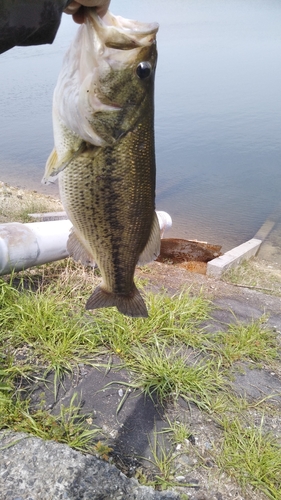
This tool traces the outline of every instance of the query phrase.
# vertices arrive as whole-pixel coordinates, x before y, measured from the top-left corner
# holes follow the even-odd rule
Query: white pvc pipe
[[[69,220],[59,220],[57,221],[37,222],[24,224],[20,223],[12,223],[0,224],[0,275],[7,274],[13,271],[19,271],[27,268],[62,259],[68,256],[67,244],[70,228],[73,226]],[[161,233],[162,237],[165,230],[173,224],[171,218],[166,212],[157,212]]]
[[[68,256],[66,245],[71,225],[70,220],[57,221],[39,222],[23,224],[19,223],[9,223],[0,225],[0,274],[5,274],[9,273],[13,270],[17,271],[45,263],[62,259]]]

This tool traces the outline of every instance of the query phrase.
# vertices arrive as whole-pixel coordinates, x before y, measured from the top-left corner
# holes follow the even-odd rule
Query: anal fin
[[[139,257],[138,265],[144,265],[156,259],[160,252],[161,239],[160,228],[158,218],[155,211],[154,214],[151,232],[147,243],[144,249]]]
[[[67,249],[70,255],[76,262],[80,262],[85,266],[90,266],[95,267],[95,262],[92,256],[88,250],[80,240],[76,233],[74,229],[72,227],[67,243]]]

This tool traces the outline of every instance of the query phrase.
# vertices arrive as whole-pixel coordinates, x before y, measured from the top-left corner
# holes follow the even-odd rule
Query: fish
[[[85,266],[96,262],[102,277],[102,282],[93,292],[85,305],[88,310],[115,306],[122,314],[133,317],[148,317],[148,311],[145,302],[134,282],[135,267],[156,259],[160,252],[160,230],[155,208],[155,193],[156,171],[154,131],[154,82],[157,58],[156,35],[159,27],[157,23],[143,23],[113,15],[109,10],[103,18],[99,17],[94,8],[85,8],[85,22],[80,27],[74,40],[66,54],[54,93],[53,102],[53,118],[54,148],[47,161],[43,183],[53,182],[58,176],[61,201],[73,226],[67,244],[68,253],[77,261],[81,261]]]

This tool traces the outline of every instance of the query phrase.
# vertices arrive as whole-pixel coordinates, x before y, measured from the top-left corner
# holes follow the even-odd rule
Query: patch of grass
[[[257,269],[255,269],[254,261],[250,259],[251,260],[245,260],[239,265],[229,269],[223,274],[223,280],[231,283],[238,284],[245,284],[251,286],[258,286],[259,280],[259,273]]]
[[[149,319],[136,318],[132,319],[121,315],[114,309],[103,310],[96,313],[93,320],[96,328],[105,346],[109,348],[122,357],[126,359],[131,357],[131,348],[136,342],[146,344],[153,343],[155,336],[160,340],[170,344],[177,342],[192,347],[199,347],[202,342],[202,337],[203,331],[200,326],[205,319],[209,316],[211,308],[211,303],[200,295],[197,297],[192,297],[188,291],[170,297],[165,293],[156,295],[151,293],[146,293],[146,301],[149,312]]]
[[[227,282],[232,283],[236,285],[241,286],[259,289],[272,295],[281,296],[281,289],[280,285],[281,273],[280,269],[274,269],[269,263],[263,262],[261,266],[259,259],[253,258],[243,262],[240,265],[226,271],[223,275],[222,279]]]
[[[231,366],[234,362],[247,360],[267,362],[277,358],[279,345],[278,346],[277,334],[264,326],[264,318],[247,324],[243,323],[237,323],[229,326],[228,330],[225,332],[217,332],[213,337],[211,343],[211,350],[220,355],[223,361],[227,366]]]
[[[276,442],[276,438],[272,434],[263,432],[263,423],[262,419],[259,427],[252,425],[245,425],[237,418],[233,420],[225,420],[223,424],[224,432],[224,438],[220,456],[218,462],[220,466],[230,474],[234,476],[239,483],[244,487],[249,484],[266,494],[272,500],[281,500],[281,445]]]
[[[0,311],[3,310],[11,305],[18,300],[19,292],[15,289],[8,283],[5,281],[0,279]],[[1,312],[0,321],[1,323],[2,318],[2,314]],[[1,328],[1,324],[0,322],[0,326]]]
[[[44,294],[45,292],[57,294],[61,301],[66,301],[71,312],[75,307],[82,311],[86,300],[92,292],[93,288],[101,281],[96,277],[96,273],[88,268],[87,269],[79,263],[75,263],[71,258],[67,258],[60,261],[22,271],[14,274],[11,279],[10,284],[20,291],[27,290]]]
[[[94,453],[95,449],[94,440],[101,431],[97,428],[90,428],[87,424],[85,415],[80,416],[80,405],[75,405],[75,400],[76,396],[74,395],[68,408],[61,405],[59,416],[55,416],[46,411],[41,409],[31,412],[29,408],[29,401],[8,397],[0,399],[0,428],[11,429],[15,431],[28,433],[45,440],[54,440],[61,443],[64,443],[73,448],[80,451]]]
[[[15,212],[9,214],[10,218],[19,222],[24,222],[22,223],[30,222],[34,222],[34,219],[28,214],[37,213],[42,213],[49,212],[50,210],[50,203],[45,203],[41,201],[41,202],[34,203],[36,202],[28,202],[30,203],[22,208],[22,209]]]
[[[0,182],[0,194],[1,198],[0,213],[0,222],[29,222],[28,213],[42,213],[46,212],[59,211],[63,210],[62,206],[59,200],[47,195],[41,194],[35,191],[23,190],[16,188]]]
[[[241,436],[243,443],[254,438],[244,433],[248,428],[242,425],[243,419],[250,411],[250,405],[247,401],[232,394],[229,385],[230,370],[237,361],[269,362],[278,359],[278,339],[274,332],[265,326],[265,319],[247,324],[238,323],[230,326],[226,332],[206,333],[203,326],[210,316],[211,304],[201,294],[193,297],[190,289],[171,297],[165,292],[157,294],[143,292],[144,282],[138,282],[138,288],[142,289],[149,311],[149,319],[125,317],[113,308],[85,313],[85,301],[100,278],[69,260],[48,265],[13,275],[10,284],[0,279],[0,427],[29,432],[45,439],[54,439],[84,451],[89,451],[108,459],[110,450],[106,444],[93,442],[98,433],[80,414],[80,408],[72,401],[69,408],[62,407],[60,415],[54,416],[43,409],[31,410],[28,398],[29,382],[28,378],[43,377],[50,371],[54,374],[55,386],[62,380],[64,372],[73,370],[78,363],[93,363],[96,355],[104,353],[119,355],[124,367],[130,371],[132,382],[127,386],[140,389],[147,395],[164,403],[182,397],[188,404],[194,403],[216,423],[221,425],[225,438],[218,465],[237,477],[238,471],[247,476],[241,464],[234,463],[239,453],[233,445],[235,432]],[[153,461],[160,471],[153,486],[164,488],[174,483],[174,454],[154,443]],[[169,421],[172,446],[185,441],[193,431],[183,424]],[[272,483],[271,490],[263,480],[254,484],[258,491],[266,491],[269,498],[273,498],[278,484]],[[274,466],[274,459],[264,458],[264,471],[267,466]],[[236,422],[236,427],[231,427],[230,422]],[[236,458],[232,463],[231,452]],[[23,386],[27,392],[22,396]],[[266,437],[268,444],[274,442]],[[265,400],[262,408],[267,408]],[[227,423],[222,417],[227,416]]]
[[[1,369],[0,372],[0,408],[2,403],[3,405],[7,400],[7,393],[12,392],[13,388],[13,387],[12,383],[8,380],[7,375],[7,370],[3,369]]]
[[[189,353],[183,354],[179,348],[170,348],[164,343],[159,343],[157,338],[155,337],[154,345],[150,345],[148,350],[140,345],[132,349],[133,357],[128,364],[129,368],[135,373],[135,385],[143,390],[145,394],[151,396],[156,395],[162,403],[171,398],[177,399],[180,396],[189,401],[194,401],[198,406],[208,409],[212,395],[216,393],[223,387],[225,382],[217,364],[210,360],[205,359],[200,361],[194,359],[193,350]]]
[[[151,461],[156,467],[159,471],[160,475],[155,475],[155,486],[161,486],[161,488],[166,489],[173,484],[175,471],[174,466],[174,462],[175,456],[172,451],[173,450],[167,451],[164,445],[159,443],[157,439],[157,433],[155,430],[154,435],[154,442],[150,444],[150,448],[153,458]]]
[[[8,304],[2,311],[0,321],[2,340],[14,348],[26,347],[28,351],[27,361],[39,366],[47,366],[49,371],[54,370],[59,377],[65,370],[70,370],[72,365],[78,363],[83,358],[94,352],[97,342],[96,337],[92,335],[91,327],[82,321],[81,314],[71,313],[68,303],[64,301],[62,296],[52,291],[48,291],[43,294],[26,291],[17,295],[16,303]]]
[[[185,423],[178,421],[170,421],[170,419],[166,419],[168,420],[169,427],[166,428],[162,431],[167,432],[172,434],[171,439],[172,443],[175,444],[181,444],[188,440],[192,434],[192,433],[189,426],[188,427]]]
[[[161,436],[166,432],[172,432],[172,427],[159,432],[157,432],[155,428],[153,435],[153,442],[150,441],[149,446],[152,459],[148,459],[158,471],[154,476],[153,481],[147,481],[145,474],[141,477],[143,483],[152,485],[156,488],[161,490],[176,486],[194,487],[198,484],[191,483],[177,483],[175,476],[176,472],[175,459],[182,454],[172,448],[168,450]]]
[[[233,418],[234,415],[241,415],[249,409],[250,405],[248,401],[244,398],[240,396],[239,397],[234,394],[230,391],[221,391],[214,395],[210,403],[210,412],[214,414],[215,420],[219,420],[221,415],[228,415]]]

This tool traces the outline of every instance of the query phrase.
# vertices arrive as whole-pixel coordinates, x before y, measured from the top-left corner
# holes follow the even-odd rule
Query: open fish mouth
[[[153,43],[155,39],[154,36],[157,32],[159,28],[159,24],[154,22],[155,23],[145,23],[130,19],[127,19],[120,16],[113,16],[108,10],[106,14],[103,18],[98,18],[101,27],[115,27],[115,37],[117,32],[124,37],[124,35],[128,37],[135,42],[136,46],[145,45],[150,42]],[[105,42],[105,46],[113,46],[114,42],[112,38],[113,38],[110,33],[108,38]],[[153,35],[150,40],[149,37],[150,35]],[[122,39],[125,41],[125,38]],[[124,51],[124,44],[123,49]]]

